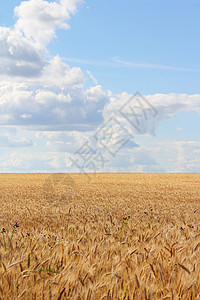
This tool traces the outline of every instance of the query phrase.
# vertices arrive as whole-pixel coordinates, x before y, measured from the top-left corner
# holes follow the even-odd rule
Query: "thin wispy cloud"
[[[146,69],[156,69],[173,71],[190,72],[200,72],[200,70],[174,66],[162,65],[158,64],[144,63],[132,62],[123,60],[118,57],[114,57],[109,61],[104,61],[92,60],[73,58],[68,58],[64,57],[66,58],[62,58],[63,61],[80,64],[87,65],[99,66],[110,67],[119,67],[128,68],[139,69],[137,68]]]
[[[87,73],[90,78],[91,78],[95,85],[99,84],[98,83],[98,81],[96,79],[88,69],[87,72]]]
[[[85,59],[71,58],[62,57],[62,60],[66,62],[70,62],[79,64],[88,65],[99,66],[112,67],[116,67],[117,65],[117,64],[113,62],[105,61],[89,60]]]
[[[115,57],[114,56],[113,61],[123,66],[131,68],[137,68],[154,69],[160,69],[165,70],[178,71],[195,72],[199,72],[200,70],[186,68],[180,67],[170,66],[157,64],[143,63],[139,63],[126,61],[119,59],[121,58]]]

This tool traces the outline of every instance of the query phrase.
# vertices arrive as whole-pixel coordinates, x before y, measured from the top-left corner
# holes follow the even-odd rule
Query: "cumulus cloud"
[[[30,0],[28,1],[22,1],[18,7],[15,7],[15,16],[18,18],[15,24],[12,28],[0,27],[0,54],[1,58],[0,65],[0,74],[4,76],[16,76],[25,78],[28,77],[36,77],[40,76],[45,66],[48,65],[44,71],[51,72],[51,68],[57,66],[55,65],[49,64],[44,55],[47,51],[47,46],[52,39],[56,37],[56,28],[69,28],[68,22],[70,18],[70,15],[76,13],[77,5],[83,1],[79,0],[65,0],[58,2],[51,2],[40,0]],[[74,74],[70,74],[70,80],[73,81],[73,77],[77,76],[75,67],[73,70]]]
[[[56,130],[76,130],[77,127],[80,130],[95,129],[103,120],[102,114],[101,112],[107,99],[106,93],[99,87],[86,90],[80,86],[75,88],[75,83],[62,89],[61,89],[55,85],[50,88],[46,87],[42,84],[38,84],[35,89],[31,84],[7,81],[2,81],[0,84],[0,124],[5,125],[30,125],[35,126],[41,131],[46,125],[46,129],[52,130],[53,127]]]
[[[17,20],[13,28],[0,27],[0,54],[2,58],[0,64],[0,74],[1,79],[0,86],[0,125],[32,126],[32,129],[43,130],[80,130],[84,131],[93,129],[103,121],[102,112],[105,104],[108,100],[107,94],[99,84],[86,89],[84,85],[86,78],[80,68],[70,68],[67,64],[62,61],[58,55],[49,60],[45,58],[45,52],[48,44],[55,36],[56,28],[69,28],[68,23],[71,14],[75,13],[80,0],[64,0],[56,2],[51,2],[40,0],[30,0],[21,2],[19,6],[15,8],[15,13]]]
[[[0,63],[0,71],[1,77],[6,75],[8,76],[31,77],[39,76],[40,75],[45,64],[44,58],[42,54],[37,50],[32,42],[23,37],[22,33],[20,31],[16,31],[10,28],[0,27],[0,54],[1,58]]]
[[[21,2],[19,6],[15,8],[15,14],[18,19],[14,27],[16,31],[22,32],[27,39],[33,41],[37,49],[42,49],[44,50],[51,40],[57,36],[55,32],[57,28],[61,28],[68,29],[69,27],[68,22],[70,18],[70,14],[74,14],[77,8],[77,4],[83,2],[80,0],[62,0],[58,2],[51,2],[40,0],[30,0]]]
[[[104,119],[108,118],[111,113],[118,117],[119,120],[128,126],[128,129],[131,130],[134,135],[145,135],[143,134],[155,135],[156,128],[158,127],[163,120],[172,118],[179,113],[182,112],[196,111],[200,116],[200,95],[176,94],[175,93],[167,94],[144,95],[136,94],[135,96],[124,92],[119,95],[113,95],[111,92],[109,102],[105,107],[103,113]]]

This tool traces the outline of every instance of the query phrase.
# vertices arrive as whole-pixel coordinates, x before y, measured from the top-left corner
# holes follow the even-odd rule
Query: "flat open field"
[[[200,174],[147,174],[105,173],[92,175],[92,180],[88,183],[86,175],[80,174],[0,174],[0,299],[6,300],[13,299],[74,299],[94,300],[103,299],[125,300],[130,299],[200,299]]]

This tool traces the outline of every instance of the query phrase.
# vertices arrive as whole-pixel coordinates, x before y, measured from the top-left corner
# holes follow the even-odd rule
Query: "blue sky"
[[[200,144],[199,139],[200,117],[200,94],[199,90],[200,68],[199,52],[200,48],[199,27],[200,0],[172,0],[164,1],[156,0],[128,1],[99,0],[93,1],[69,0],[51,1],[35,0],[23,1],[9,0],[0,2],[0,139],[1,146],[0,172],[91,172],[95,171],[116,172],[200,172]],[[93,151],[89,161],[83,160],[78,150],[82,149],[86,141],[90,147],[86,151]],[[97,154],[105,159],[106,163],[94,168]],[[96,132],[102,128],[101,133],[108,132],[107,126],[112,130],[112,136],[97,136]],[[122,116],[120,108],[127,103],[126,114]],[[140,115],[138,120],[134,120],[133,107],[135,112]],[[138,122],[140,131],[132,125]],[[130,100],[136,92],[140,93]],[[109,122],[111,115],[115,118]]]

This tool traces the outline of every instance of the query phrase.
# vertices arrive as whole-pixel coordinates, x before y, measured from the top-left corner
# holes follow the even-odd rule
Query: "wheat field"
[[[186,174],[100,173],[92,176],[90,182],[85,174],[0,174],[0,209],[0,299],[6,300],[13,299],[68,299],[101,300],[112,299],[116,300],[141,299],[200,299],[200,223],[199,219],[200,205],[200,174]]]

